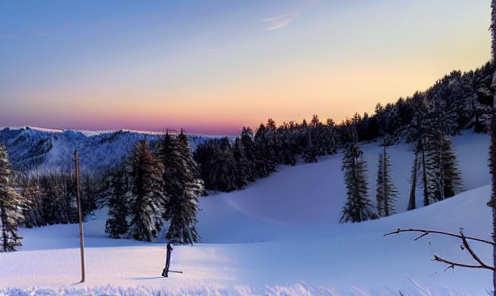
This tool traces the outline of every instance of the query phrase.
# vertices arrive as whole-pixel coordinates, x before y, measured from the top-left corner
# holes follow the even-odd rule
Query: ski
[[[184,272],[180,271],[169,270],[168,272],[179,273],[183,274],[182,273]]]

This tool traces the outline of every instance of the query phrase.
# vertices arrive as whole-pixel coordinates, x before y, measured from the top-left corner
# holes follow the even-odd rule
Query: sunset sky
[[[156,131],[184,128],[188,133],[219,134],[238,134],[243,126],[255,127],[273,117],[277,124],[292,120],[298,122],[317,114],[322,121],[332,117],[337,123],[356,112],[373,114],[377,103],[395,102],[398,98],[410,96],[417,90],[423,91],[452,70],[474,70],[490,60],[490,0],[480,0],[176,0],[163,1],[139,0],[38,0],[34,1],[0,0],[0,127],[27,125],[48,128],[90,130],[126,129]]]

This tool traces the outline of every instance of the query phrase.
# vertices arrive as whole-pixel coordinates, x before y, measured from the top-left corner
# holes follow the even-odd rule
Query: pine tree
[[[255,156],[255,170],[258,178],[263,178],[268,176],[272,173],[277,171],[277,165],[275,161],[274,162],[275,157],[272,145],[271,144],[271,131],[266,129],[266,128],[262,123],[254,136]]]
[[[215,145],[212,140],[207,140],[197,146],[194,152],[194,159],[199,165],[200,176],[204,180],[205,190],[215,190],[216,186],[215,181],[212,177],[212,170],[215,160],[214,161],[215,154],[215,150],[214,152]]]
[[[383,143],[383,151],[379,157],[379,164],[377,180],[377,191],[376,195],[378,215],[381,217],[386,217],[391,215],[395,213],[395,206],[397,190],[392,182],[390,174],[390,157],[387,151],[387,143],[386,139]]]
[[[445,132],[453,132],[456,130],[452,124],[439,124],[443,120],[449,121],[444,117],[440,116],[435,103],[427,101],[425,96],[416,94],[414,105],[414,113],[412,121],[410,125],[408,140],[416,142],[415,151],[419,165],[414,167],[420,175],[419,183],[423,188],[424,207],[426,206],[454,195],[459,192],[461,185],[461,179],[456,163],[456,156],[452,151],[452,144]]]
[[[415,151],[415,155],[412,169],[411,186],[409,200],[409,202],[407,210],[411,210],[416,209],[416,192],[417,182],[419,167],[419,155],[418,151]]]
[[[306,132],[307,132],[308,141],[303,154],[304,161],[307,163],[314,163],[318,161],[318,156],[322,156],[326,154],[323,151],[322,134],[323,130],[320,122],[317,115],[314,115]]]
[[[314,142],[312,138],[312,133],[309,129],[308,136],[308,143],[306,148],[303,154],[304,161],[307,163],[315,163],[319,160],[317,158],[319,155],[318,148]]]
[[[339,139],[336,128],[336,124],[334,122],[331,118],[328,118],[326,123],[325,130],[324,145],[325,153],[328,155],[332,155],[338,153]]]
[[[226,137],[220,140],[216,139],[209,140],[198,146],[194,154],[194,159],[199,165],[200,176],[204,181],[205,185],[205,189],[224,192],[230,192],[242,188],[240,185],[240,168],[233,154],[233,149],[229,143],[229,139]],[[248,174],[252,170],[247,170]]]
[[[164,192],[169,199],[165,207],[164,217],[169,223],[169,228],[165,237],[171,242],[177,244],[191,244],[200,242],[200,237],[196,229],[197,220],[196,215],[199,208],[199,197],[203,191],[203,182],[200,177],[198,165],[194,160],[189,146],[189,142],[186,135],[182,131],[176,139],[167,132],[162,141],[162,147],[160,153],[160,159],[164,167],[164,172],[162,176],[164,184]]]
[[[351,137],[354,141],[348,144],[344,155],[342,169],[345,175],[345,182],[347,190],[347,200],[343,209],[340,223],[347,222],[355,223],[378,218],[370,201],[367,197],[368,193],[367,183],[365,174],[366,172],[366,162],[362,159],[363,152],[360,148],[357,142],[356,130],[355,130],[353,125],[350,130],[352,134]]]
[[[42,192],[42,202],[43,206],[42,209],[43,221],[49,225],[58,224],[62,223],[67,220],[66,215],[64,208],[64,188],[61,177],[54,174],[48,174],[40,178],[40,185]]]
[[[151,242],[153,238],[157,237],[163,224],[162,215],[164,204],[168,203],[168,198],[163,192],[163,182],[162,178],[163,170],[163,166],[158,159],[153,156],[149,148],[147,139],[138,141],[135,147],[130,162],[131,194],[131,209],[130,236],[137,240]]]
[[[59,177],[62,179],[63,189],[63,214],[62,224],[77,223],[78,219],[77,198],[76,194],[77,187],[76,189],[75,174],[63,174]]]
[[[248,179],[252,172],[250,172],[251,168],[250,163],[246,155],[242,142],[240,138],[236,138],[232,148],[232,153],[234,158],[236,162],[237,170],[236,168],[237,174],[237,188],[240,189],[244,188],[248,183]]]
[[[256,165],[257,160],[256,149],[255,145],[253,141],[253,130],[249,127],[243,127],[242,130],[240,140],[242,146],[246,157],[248,161],[245,168],[246,172],[246,180],[250,182],[254,182],[257,178]]]
[[[461,180],[460,173],[457,167],[456,156],[452,150],[452,141],[446,136],[440,134],[437,138],[433,138],[429,140],[426,151],[427,165],[427,174],[428,178],[427,189],[430,203],[440,201],[453,196],[461,190]]]
[[[441,163],[442,168],[443,184],[444,198],[448,198],[453,196],[461,191],[462,187],[462,183],[461,174],[458,167],[456,156],[452,149],[452,142],[447,136],[442,139],[440,150],[441,149],[442,162]]]
[[[98,208],[97,203],[98,197],[99,199],[100,190],[97,178],[90,174],[84,174],[81,179],[82,179],[81,184],[81,203],[83,220],[89,215],[94,215],[94,211]]]
[[[23,206],[24,226],[28,228],[39,226],[45,226],[46,224],[43,219],[43,213],[42,192],[38,182],[26,176],[21,177],[22,183],[21,185],[22,189],[21,195],[23,198]]]
[[[108,218],[106,222],[105,232],[110,234],[110,237],[115,238],[122,238],[129,232],[129,225],[127,218],[130,213],[129,203],[131,199],[130,183],[129,178],[129,174],[126,170],[126,166],[122,165],[121,167],[114,170],[113,173],[108,175],[110,186],[109,198],[107,203],[108,207]]]
[[[18,247],[22,246],[21,241],[22,237],[18,235],[18,225],[22,222],[23,218],[22,214],[19,212],[22,204],[22,197],[15,189],[11,180],[12,174],[8,158],[8,154],[4,146],[0,144],[0,231],[0,251],[5,252],[15,251]]]
[[[444,135],[437,124],[432,119],[431,114],[429,114],[424,122],[425,128],[417,146],[421,154],[421,172],[423,177],[421,183],[424,189],[424,206],[443,200],[452,196],[459,192],[461,188],[461,178],[457,167],[456,156],[452,150],[452,143],[448,136]]]
[[[228,138],[225,137],[215,146],[214,151],[213,164],[211,168],[212,173],[212,177],[215,181],[216,186],[215,190],[218,190],[224,192],[230,192],[241,188],[238,186],[239,174],[238,167],[237,163],[233,154],[233,150],[230,143]]]

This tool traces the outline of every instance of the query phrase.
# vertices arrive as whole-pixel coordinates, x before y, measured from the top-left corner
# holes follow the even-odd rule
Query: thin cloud
[[[282,28],[286,26],[296,19],[299,15],[298,11],[293,13],[289,13],[269,18],[262,19],[261,21],[267,24],[265,28],[265,30],[274,30]]]

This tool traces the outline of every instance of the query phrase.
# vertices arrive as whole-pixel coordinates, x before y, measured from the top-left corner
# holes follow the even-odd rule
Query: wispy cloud
[[[274,17],[267,18],[260,20],[266,24],[265,30],[275,30],[280,29],[286,26],[292,22],[305,10],[318,4],[318,0],[306,0],[304,4],[297,8],[292,12],[279,15]]]
[[[294,13],[289,13],[269,18],[262,19],[261,21],[265,23],[266,23],[265,31],[266,30],[274,30],[282,28],[286,26],[296,19],[300,14],[299,12],[292,12]]]

